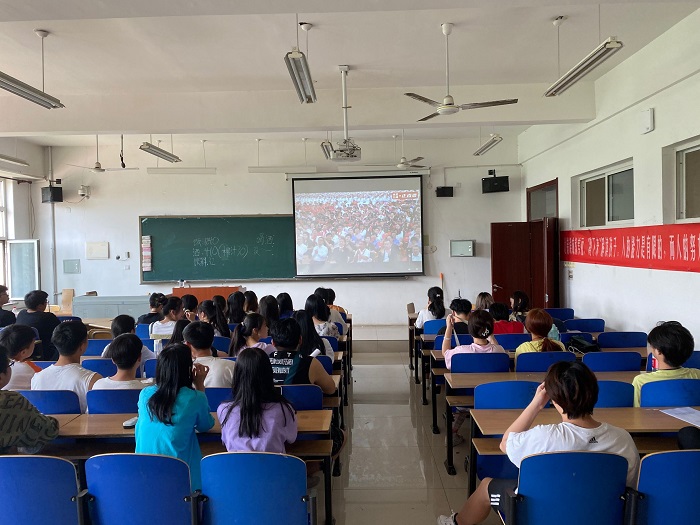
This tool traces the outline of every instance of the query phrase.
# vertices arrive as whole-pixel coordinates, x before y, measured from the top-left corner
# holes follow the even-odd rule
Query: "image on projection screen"
[[[372,177],[320,179],[293,179],[293,185],[296,249],[296,267],[298,276],[366,276],[423,274],[421,177],[417,176],[401,177]]]

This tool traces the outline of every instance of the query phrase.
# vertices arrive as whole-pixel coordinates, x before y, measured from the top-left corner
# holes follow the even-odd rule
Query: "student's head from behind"
[[[186,294],[182,296],[182,306],[185,311],[195,312],[199,303],[197,297],[191,294]]]
[[[110,329],[113,337],[115,338],[123,334],[128,334],[134,332],[136,324],[134,318],[128,315],[123,314],[115,317],[112,321]]]
[[[281,292],[283,293],[278,294],[276,298],[280,312],[288,312],[294,310],[291,295],[285,292]]]
[[[502,303],[498,303],[494,302],[490,307],[489,310],[495,321],[507,321],[509,316],[508,307]]]
[[[322,322],[328,322],[330,315],[330,311],[325,301],[322,296],[314,293],[307,298],[305,305],[306,312],[311,316]]]
[[[276,298],[270,295],[268,295],[261,298],[259,304],[259,312],[266,320],[268,327],[272,326],[275,322],[279,320],[280,313],[280,309],[278,304]]]
[[[268,329],[264,317],[257,313],[249,313],[243,318],[242,322],[237,325],[232,334],[229,350],[229,355],[233,357],[237,356],[238,352],[246,346],[249,338],[257,341],[268,336]]]
[[[691,357],[695,346],[694,339],[691,333],[677,321],[668,321],[660,323],[650,331],[647,338],[647,342],[651,348],[657,351],[660,356],[666,363],[672,367],[680,367]]]
[[[10,360],[6,348],[0,345],[0,389],[4,388],[10,381],[12,373],[12,368],[10,365]]]
[[[335,301],[336,297],[336,294],[333,289],[329,288],[327,288],[327,304],[329,305],[333,305]]]
[[[544,310],[536,308],[529,311],[526,316],[525,323],[525,327],[529,333],[542,338],[547,336],[552,327],[553,321],[551,315]]]
[[[13,324],[3,329],[0,333],[0,346],[6,349],[9,358],[15,360],[25,359],[31,356],[33,352],[36,338],[34,330],[29,326]]]
[[[271,335],[274,347],[281,349],[295,351],[299,346],[301,338],[301,330],[297,321],[292,318],[287,318],[276,323],[272,328]]]
[[[266,401],[270,398],[275,389],[273,378],[273,372],[269,357],[262,349],[256,348],[248,348],[241,351],[237,358],[233,377],[232,390],[234,394],[234,399],[252,398],[252,400]]]
[[[244,294],[244,312],[258,312],[259,307],[258,302],[257,295],[251,290],[247,290]]]
[[[470,301],[466,299],[460,298],[456,298],[451,301],[450,305],[450,309],[455,313],[459,315],[463,318],[471,314],[472,309],[472,305]]]
[[[140,338],[134,334],[129,333],[125,333],[116,337],[109,345],[109,356],[119,370],[130,370],[140,363],[143,344]]]
[[[171,337],[166,344],[169,345],[179,343],[184,343],[183,331],[191,322],[187,319],[180,319],[176,321]]]
[[[190,349],[185,344],[175,344],[164,347],[157,360],[155,377],[157,389],[148,402],[149,411],[152,417],[167,424],[172,424],[173,409],[179,390],[184,387],[191,388],[193,379],[192,369],[193,363]]]
[[[27,309],[37,311],[44,311],[48,303],[48,295],[45,291],[39,290],[33,290],[26,294],[24,298],[24,302]]]
[[[217,315],[217,307],[212,300],[204,300],[198,305],[196,309],[198,317],[203,321],[212,322],[216,319]]]
[[[167,301],[163,307],[162,312],[163,316],[172,320],[176,320],[181,317],[183,311],[182,304],[182,300],[178,297],[169,297]]]
[[[149,298],[149,304],[150,308],[155,309],[162,308],[165,304],[167,302],[167,298],[161,293],[152,293]]]
[[[469,317],[468,323],[469,333],[473,338],[486,339],[493,334],[494,324],[494,319],[488,311],[484,310],[474,310]]]
[[[428,309],[431,313],[436,319],[442,319],[445,315],[444,299],[444,295],[443,290],[439,287],[431,287],[428,291],[428,296],[429,304]]]
[[[514,291],[510,298],[510,305],[514,313],[515,312],[527,312],[529,309],[529,300],[528,295],[521,291]]]
[[[227,302],[225,298],[223,296],[219,295],[214,295],[212,298],[212,302],[219,308],[221,312],[225,314],[225,313],[227,309]]]
[[[54,329],[51,339],[51,341],[58,351],[61,356],[73,356],[82,349],[84,351],[87,345],[87,328],[82,322],[76,321],[68,321],[60,324]]]
[[[211,347],[214,340],[214,329],[212,325],[208,323],[200,321],[195,321],[188,324],[183,331],[183,337],[186,344],[197,350],[209,350]]]
[[[487,292],[482,292],[477,295],[475,305],[476,310],[488,310],[494,302],[494,300],[491,294]]]
[[[319,296],[323,299],[326,304],[330,304],[329,302],[329,298],[328,289],[322,287],[318,287],[318,288],[314,290],[314,294]]]
[[[559,410],[571,419],[575,419],[592,414],[598,399],[599,388],[596,377],[592,371],[582,362],[562,362],[551,364],[544,381],[545,389],[548,396]]]

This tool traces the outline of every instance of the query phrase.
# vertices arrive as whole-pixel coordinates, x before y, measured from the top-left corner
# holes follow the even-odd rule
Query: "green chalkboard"
[[[293,216],[212,216],[190,217],[140,217],[141,273],[143,282],[177,281],[181,279],[189,281],[210,281],[252,279],[294,278],[295,274],[294,239],[294,227]],[[150,238],[151,269],[148,270],[148,244]]]

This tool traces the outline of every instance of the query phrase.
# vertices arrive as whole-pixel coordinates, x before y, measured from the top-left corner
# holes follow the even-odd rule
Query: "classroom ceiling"
[[[568,69],[596,46],[600,38],[616,35],[626,47],[587,78],[590,82],[614,67],[699,7],[699,2],[609,2],[601,4],[587,0],[571,0],[555,6],[546,0],[511,0],[495,2],[482,0],[433,0],[428,11],[424,1],[404,0],[333,2],[316,0],[284,1],[168,0],[100,2],[38,0],[0,3],[0,71],[36,86],[41,86],[40,41],[32,31],[38,27],[52,32],[45,42],[47,92],[62,99],[67,108],[49,112],[0,91],[0,111],[7,110],[0,126],[0,135],[40,136],[70,134],[89,140],[91,132],[133,132],[215,133],[295,133],[291,139],[340,127],[338,64],[350,64],[350,104],[362,102],[365,113],[350,113],[351,128],[391,136],[391,128],[411,127],[424,130],[416,135],[439,138],[463,136],[482,126],[514,126],[519,129],[538,123],[586,121],[591,119],[592,90],[564,102],[549,103],[557,111],[542,111],[541,89],[558,78],[557,33],[550,20],[557,15],[569,16],[560,29],[561,73]],[[442,21],[456,24],[450,40],[451,83],[461,102],[516,96],[522,100],[517,107],[464,112],[420,126],[415,121],[431,109],[400,95],[409,89],[438,100],[444,95],[444,38],[439,28]],[[309,61],[320,102],[301,114],[283,58],[297,40],[294,9],[299,10],[299,20],[312,23],[308,48]],[[232,112],[253,104],[262,117],[228,123],[216,120],[209,105],[219,105],[224,98]],[[130,109],[114,108],[119,102],[133,106],[133,100],[152,108],[150,115],[140,115],[133,126],[123,118]],[[168,107],[182,114],[181,122],[163,117]],[[301,48],[306,51],[305,34],[301,32]]]

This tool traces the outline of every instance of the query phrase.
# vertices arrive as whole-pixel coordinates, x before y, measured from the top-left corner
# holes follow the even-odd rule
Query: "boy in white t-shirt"
[[[184,343],[190,348],[194,362],[209,367],[209,371],[205,379],[204,384],[205,388],[222,387],[231,388],[233,383],[233,373],[235,365],[233,361],[216,357],[216,350],[211,348],[214,338],[214,327],[208,323],[199,321],[195,321],[186,326],[183,332]]]
[[[34,351],[36,335],[33,329],[30,326],[14,324],[7,327],[0,333],[0,346],[5,348],[10,359],[10,365],[12,368],[12,375],[7,385],[1,389],[6,390],[29,390],[31,387],[31,380],[35,373],[40,372],[41,368],[35,364],[30,359]]]
[[[117,336],[110,345],[110,356],[112,360],[117,367],[117,371],[113,376],[100,379],[93,386],[93,390],[116,389],[142,389],[153,384],[150,380],[141,380],[136,378],[136,372],[141,367],[142,351],[142,341],[134,334],[127,333]]]
[[[499,446],[517,468],[526,456],[550,452],[563,452],[584,451],[613,453],[625,457],[628,463],[627,486],[635,486],[639,465],[639,453],[628,431],[592,419],[592,413],[598,398],[598,386],[596,377],[587,366],[579,362],[557,362],[550,367],[544,381],[538,388],[532,401],[506,431]],[[448,516],[440,516],[437,521],[438,525],[470,525],[480,523],[487,519],[492,505],[496,510],[505,511],[505,493],[517,488],[517,480],[484,478],[478,488],[465,503],[459,513]],[[540,425],[530,428],[539,413],[550,400],[561,416],[562,423],[551,425]]]
[[[69,390],[74,392],[78,395],[82,414],[87,411],[86,394],[102,376],[97,373],[88,370],[80,366],[80,360],[87,348],[88,341],[86,326],[80,321],[68,321],[61,324],[55,328],[51,340],[52,344],[58,349],[59,355],[57,362],[33,376],[31,383],[31,390]]]
[[[135,334],[136,323],[133,317],[123,314],[115,317],[112,321],[110,330],[114,339],[123,334]],[[141,370],[143,376],[143,365],[147,360],[156,358],[155,353],[141,343]],[[111,345],[114,343],[109,343],[104,349],[101,357],[106,358],[112,358],[110,351]]]

